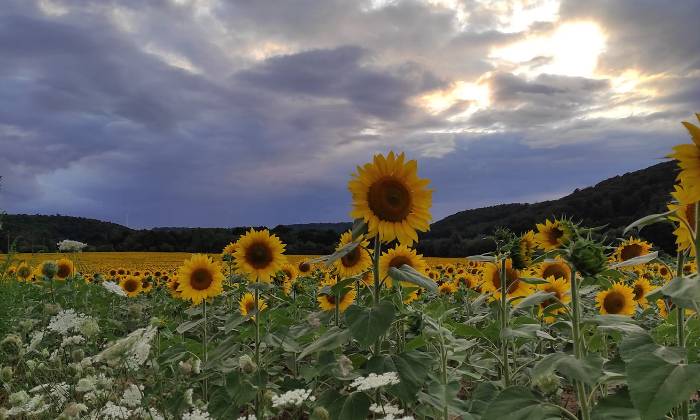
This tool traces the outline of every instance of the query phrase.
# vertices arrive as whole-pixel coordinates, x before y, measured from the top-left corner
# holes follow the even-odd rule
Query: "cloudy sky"
[[[532,202],[559,197],[609,177],[658,163],[674,143],[688,141],[680,122],[700,110],[700,37],[697,32],[700,3],[696,0],[563,1],[393,0],[3,0],[0,9],[0,174],[4,178],[0,207],[10,212],[78,215],[128,223],[131,227],[264,225],[347,220],[351,200],[346,185],[353,168],[378,152],[403,151],[419,161],[419,174],[432,179],[435,220],[463,209],[507,202]]]

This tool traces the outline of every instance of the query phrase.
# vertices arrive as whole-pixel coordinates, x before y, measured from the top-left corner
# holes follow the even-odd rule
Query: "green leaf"
[[[621,389],[617,393],[610,395],[598,401],[592,412],[592,420],[640,420],[639,413],[632,404],[628,391],[625,389]]]
[[[532,371],[533,379],[543,377],[555,371],[557,371],[572,382],[576,380],[592,385],[596,384],[598,380],[602,375],[602,371],[603,359],[596,355],[589,355],[584,359],[577,359],[572,355],[561,353],[553,353],[546,356],[536,364]]]
[[[695,277],[676,277],[660,289],[664,295],[672,298],[674,303],[682,307],[696,309],[700,300],[700,281]]]
[[[403,281],[411,283],[424,288],[432,292],[436,292],[438,288],[437,284],[431,279],[423,275],[411,267],[405,264],[398,268],[392,266],[389,270],[389,276],[394,280],[399,281]]]
[[[648,215],[637,220],[632,223],[625,228],[623,232],[623,235],[632,229],[637,228],[640,230],[644,227],[649,225],[668,220],[667,217],[674,212],[672,211],[668,211],[668,212],[657,214]]]
[[[515,305],[512,311],[514,312],[516,311],[525,309],[539,304],[550,299],[555,296],[555,293],[539,291],[519,301],[517,305]]]
[[[443,407],[447,407],[450,414],[463,415],[466,410],[466,404],[457,396],[461,387],[458,382],[450,382],[445,385],[439,382],[431,382],[428,388],[428,393],[424,392],[420,393],[420,399],[435,408],[442,411]]]
[[[351,230],[352,234],[352,239],[353,241],[357,240],[361,236],[366,234],[368,230],[368,226],[365,220],[360,218],[354,220],[353,225]]]
[[[658,258],[658,251],[656,251],[651,253],[637,257],[632,258],[612,265],[609,267],[615,269],[624,267],[640,265],[645,264],[654,260]]]
[[[385,301],[378,305],[368,308],[362,307],[358,305],[353,305],[348,308],[345,313],[345,320],[352,335],[362,347],[367,347],[374,343],[380,337],[385,334],[391,325],[395,316],[394,307],[391,302]]]
[[[355,392],[350,394],[343,404],[338,420],[349,420],[366,419],[369,414],[369,409],[371,402],[368,396],[363,392]]]
[[[669,363],[658,355],[647,353],[636,355],[626,366],[627,380],[633,403],[640,413],[642,420],[656,420],[662,417],[674,407],[687,400],[700,388],[700,365],[695,364],[691,365]]]
[[[319,257],[309,260],[309,263],[318,263],[323,262],[327,268],[334,262],[339,259],[345,256],[354,250],[362,241],[358,240],[347,244],[337,250],[332,254]]]
[[[537,399],[531,391],[523,387],[515,386],[504,389],[492,402],[482,416],[481,420],[530,420],[556,418],[560,418],[559,410],[550,406],[545,406],[541,400]]]
[[[494,256],[486,255],[474,255],[466,258],[468,261],[483,262],[495,262],[496,260]]]
[[[204,321],[205,320],[202,318],[198,319],[184,322],[179,325],[176,329],[177,332],[181,334],[199,326],[204,322]]]
[[[339,327],[333,327],[324,333],[320,338],[309,345],[300,353],[298,359],[300,360],[309,355],[320,351],[333,350],[346,343],[351,337],[350,331],[338,328]]]

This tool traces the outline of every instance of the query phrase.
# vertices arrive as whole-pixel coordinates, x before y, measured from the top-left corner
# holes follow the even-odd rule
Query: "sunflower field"
[[[624,238],[602,238],[597,227],[586,227],[564,217],[542,221],[526,232],[492,231],[493,253],[448,260],[425,259],[413,248],[431,221],[432,192],[428,180],[418,177],[418,163],[392,151],[358,167],[347,185],[352,197],[353,229],[340,235],[334,254],[313,257],[285,256],[285,244],[267,230],[251,229],[216,255],[162,254],[84,254],[78,251],[54,255],[7,255],[0,262],[0,419],[443,419],[571,419],[691,419],[700,415],[700,288],[695,257],[700,249],[700,127],[684,122],[693,142],[676,146],[670,156],[678,161],[678,183],[669,195],[668,212],[644,217],[627,227]],[[677,255],[662,255],[636,233],[651,223],[669,223],[675,227]]]

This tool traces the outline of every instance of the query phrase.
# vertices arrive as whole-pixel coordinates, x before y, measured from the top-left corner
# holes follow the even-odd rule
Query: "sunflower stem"
[[[580,300],[578,288],[578,284],[576,278],[576,268],[571,266],[571,299],[572,327],[572,334],[574,350],[574,354],[577,359],[582,359],[584,356],[584,349],[580,327]],[[590,420],[590,411],[585,384],[576,380],[577,398],[582,420]]]
[[[380,299],[380,289],[381,285],[379,269],[379,260],[381,249],[381,242],[378,234],[374,240],[373,270],[374,278],[373,302],[373,306],[376,307],[379,305]],[[380,338],[377,338],[374,348],[374,353],[376,357],[380,354]]]
[[[259,296],[259,289],[256,287],[254,296],[255,300],[255,362],[259,370],[260,366],[260,331]],[[258,390],[256,397],[255,406],[256,418],[262,419],[262,390]]]
[[[504,385],[507,389],[510,385],[509,352],[508,347],[508,339],[505,334],[508,327],[508,318],[507,295],[508,289],[507,284],[507,259],[503,258],[501,261],[501,266],[499,274],[501,297],[501,341],[502,374]]]
[[[204,364],[205,368],[208,360],[207,339],[207,301],[205,298],[203,301],[203,336],[202,340]],[[208,382],[206,378],[204,380],[204,401],[208,400]]]
[[[677,311],[677,346],[681,348],[685,349],[686,345],[685,322],[685,309],[675,304]],[[683,277],[683,268],[685,260],[685,256],[682,251],[678,253],[677,260],[676,277]],[[680,408],[680,418],[683,420],[689,420],[689,407],[687,399],[686,401],[682,402]]]

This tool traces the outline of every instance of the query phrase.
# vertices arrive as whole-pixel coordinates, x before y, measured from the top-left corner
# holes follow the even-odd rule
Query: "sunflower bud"
[[[580,238],[574,242],[571,248],[571,261],[578,271],[587,276],[593,276],[605,270],[607,259],[603,247],[599,244],[591,240]]]
[[[8,366],[6,366],[1,369],[0,370],[0,380],[5,383],[9,383],[11,382],[13,377],[13,372],[14,374],[12,367]]]
[[[0,355],[4,356],[5,360],[12,361],[17,360],[21,356],[22,350],[22,339],[18,335],[14,334],[10,334],[5,337],[0,343]]]
[[[84,359],[85,355],[84,351],[81,349],[76,349],[71,352],[71,357],[74,362],[80,362]]]
[[[558,376],[553,373],[552,373],[539,377],[533,381],[533,385],[541,392],[546,395],[551,395],[555,394],[558,390],[560,386],[560,381]]]
[[[528,267],[532,264],[532,256],[535,248],[534,235],[531,231],[522,236],[514,239],[509,243],[507,248],[513,263],[513,269],[522,270]]]
[[[310,417],[310,420],[330,420],[330,415],[328,411],[323,407],[319,406],[317,406],[313,411]]]
[[[249,355],[244,355],[239,358],[239,365],[241,370],[245,373],[250,374],[254,373],[257,369],[257,365],[256,364],[251,358]]]
[[[41,275],[42,275],[48,279],[51,279],[57,274],[58,270],[58,266],[56,262],[52,261],[45,261],[41,266]]]

